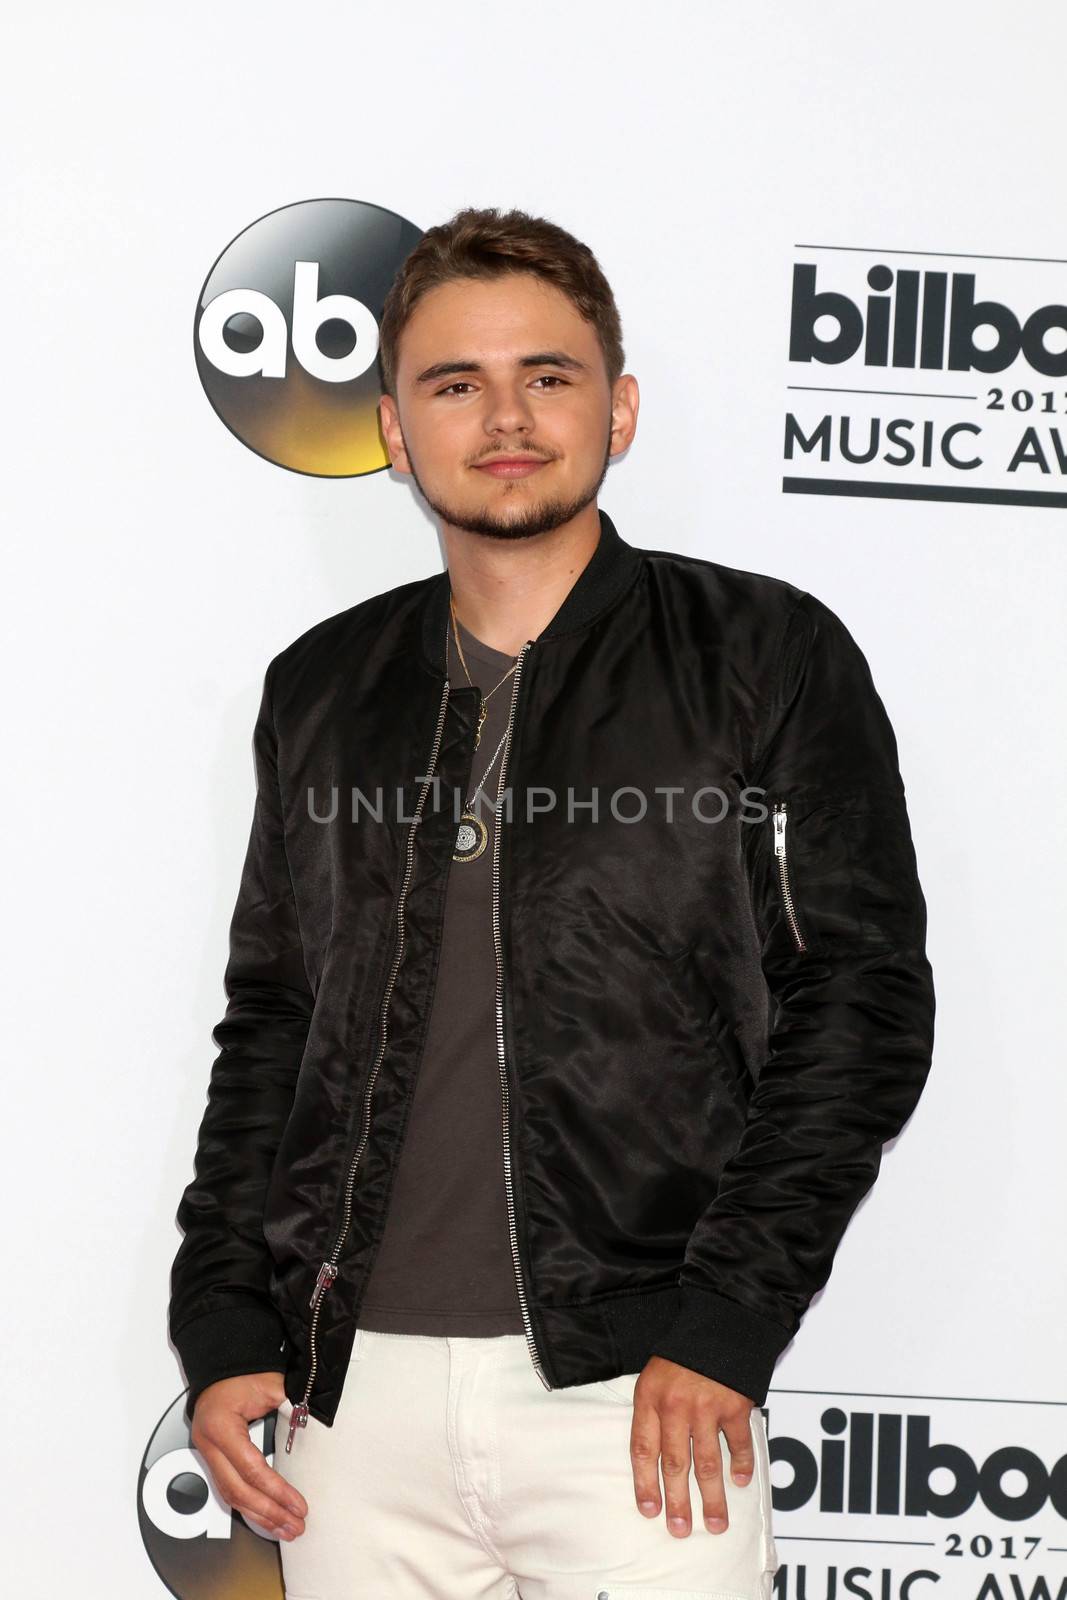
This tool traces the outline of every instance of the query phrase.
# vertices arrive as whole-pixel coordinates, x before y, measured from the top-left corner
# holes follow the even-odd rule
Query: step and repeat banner
[[[441,540],[409,480],[391,472],[378,428],[378,317],[393,274],[425,229],[467,204],[522,208],[560,222],[593,248],[615,290],[642,407],[635,444],[610,470],[600,498],[626,540],[784,577],[831,605],[862,645],[897,734],[930,930],[938,1006],[936,1055],[927,1091],[844,1239],[833,1274],[780,1363],[767,1403],[782,1600],[1067,1600],[1067,1422],[1062,961],[1067,902],[1063,738],[1067,501],[1067,238],[1059,160],[1067,13],[1059,3],[899,4],[890,15],[845,5],[546,4],[520,15],[492,7],[188,6],[181,14],[105,2],[91,9],[48,3],[15,23],[6,100],[6,532],[8,1123],[4,1194],[11,1593],[133,1600],[282,1600],[278,1550],[220,1500],[190,1442],[182,1373],[165,1332],[169,1270],[222,1010],[227,934],[253,807],[251,735],[267,660],[318,619],[442,567]],[[271,1457],[271,1417],[251,1437]]]

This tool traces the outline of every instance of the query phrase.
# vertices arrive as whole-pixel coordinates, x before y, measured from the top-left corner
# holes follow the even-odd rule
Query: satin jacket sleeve
[[[771,1010],[768,1046],[738,1143],[715,1195],[691,1233],[680,1278],[679,1314],[652,1350],[763,1402],[779,1355],[793,1336],[811,1299],[830,1276],[834,1254],[851,1217],[878,1174],[883,1144],[900,1131],[920,1097],[931,1063],[935,1004],[931,969],[925,953],[926,919],[892,728],[863,654],[837,615],[807,593],[796,602],[783,628],[775,679],[750,781],[765,792],[766,820],[741,824],[741,848]],[[785,857],[775,853],[773,806],[785,805]]]
[[[169,1327],[189,1382],[187,1416],[203,1387],[222,1378],[262,1371],[283,1371],[283,1325],[270,1297],[271,1258],[261,1228],[274,1159],[289,1115],[313,1009],[286,855],[277,774],[277,740],[272,711],[272,662],[267,670],[253,741],[257,786],[252,825],[230,932],[229,959],[223,976],[228,1005],[212,1036],[221,1051],[213,1063],[195,1156],[194,1177],[182,1194],[176,1218],[185,1235],[172,1265]]]

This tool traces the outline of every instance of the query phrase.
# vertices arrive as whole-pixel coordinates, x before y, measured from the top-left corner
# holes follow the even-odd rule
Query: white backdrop
[[[832,1403],[932,1418],[932,1436],[984,1457],[1009,1444],[1032,1450],[1048,1470],[1067,1449],[1064,1373],[1062,939],[1067,898],[1062,746],[1064,509],[1044,506],[782,493],[785,473],[888,480],[893,470],[784,459],[785,418],[859,412],[848,396],[793,393],[791,384],[988,394],[985,375],[799,366],[789,361],[790,285],[798,261],[858,298],[873,262],[966,271],[1020,316],[1067,297],[1061,151],[1067,14],[1059,3],[736,5],[697,3],[499,6],[188,5],[178,11],[102,2],[22,8],[1,111],[7,173],[5,542],[7,1129],[4,1175],[7,1518],[6,1564],[22,1599],[84,1593],[134,1600],[165,1593],[138,1533],[137,1476],[150,1435],[184,1383],[164,1329],[168,1275],[223,999],[226,937],[253,805],[251,733],[266,661],[306,627],[370,594],[441,568],[441,545],[408,482],[389,472],[332,482],[281,471],[242,447],[208,406],[192,362],[193,307],[212,260],[239,230],[278,205],[328,194],[375,202],[426,228],[464,204],[521,206],[559,221],[593,246],[615,290],[642,405],[636,443],[607,479],[601,501],[629,543],[693,553],[789,579],[835,608],[860,642],[896,728],[929,924],[938,1003],[936,1060],[925,1097],[844,1241],[831,1280],[775,1374],[770,1428],[819,1445],[822,1396],[839,1392],[927,1398]],[[968,1520],[783,1512],[782,1559],[809,1564],[807,1600],[823,1600],[833,1562],[890,1570],[893,1597],[908,1563],[941,1573],[937,1594],[995,1600],[1067,1577],[1067,1507],[1012,1521],[979,1504]],[[1053,456],[1051,471],[982,469],[967,482],[1062,493],[1067,484]],[[1052,396],[1041,423],[1067,439],[1067,378],[1026,377],[1022,362],[1011,379]],[[1043,1541],[1029,1560],[1002,1540],[1029,1533]],[[930,414],[915,400],[892,400],[883,416]],[[828,1544],[833,1534],[927,1547]]]

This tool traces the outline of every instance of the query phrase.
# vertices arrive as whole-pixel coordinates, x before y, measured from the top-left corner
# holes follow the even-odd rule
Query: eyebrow
[[[475,372],[479,373],[485,370],[481,363],[471,360],[459,360],[433,364],[415,378],[416,385],[431,383],[443,377]],[[561,351],[547,351],[530,354],[520,358],[517,364],[522,368],[551,365],[568,370],[587,371],[587,364]]]

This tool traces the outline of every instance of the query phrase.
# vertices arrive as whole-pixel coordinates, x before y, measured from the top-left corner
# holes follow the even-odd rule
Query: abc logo
[[[160,1420],[146,1449],[138,1480],[138,1518],[144,1544],[155,1571],[171,1593],[183,1600],[283,1600],[284,1589],[276,1539],[255,1529],[220,1499],[197,1452],[191,1447],[189,1428],[184,1413],[187,1390],[183,1391]],[[273,1413],[250,1427],[250,1438],[272,1464],[275,1418]]]
[[[227,246],[210,271],[199,298],[194,327],[195,356],[201,383],[216,413],[241,442],[270,462],[297,472],[324,477],[352,477],[380,470],[389,464],[378,428],[378,324],[385,296],[400,266],[421,236],[421,230],[391,211],[352,199],[320,199],[295,203],[270,213],[250,225]]]

